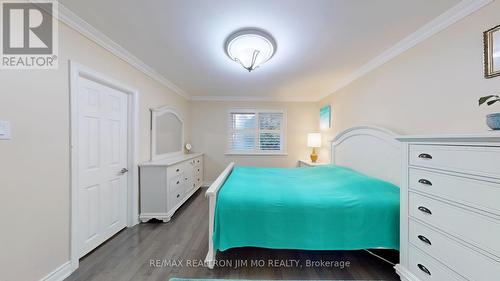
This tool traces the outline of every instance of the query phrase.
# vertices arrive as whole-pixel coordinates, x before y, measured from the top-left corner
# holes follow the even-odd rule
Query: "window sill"
[[[288,153],[284,152],[269,153],[261,152],[227,152],[223,154],[227,156],[288,156]]]

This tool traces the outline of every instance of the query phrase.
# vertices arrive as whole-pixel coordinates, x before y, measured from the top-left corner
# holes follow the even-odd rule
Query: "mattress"
[[[377,248],[399,249],[399,188],[391,183],[367,176],[345,167],[330,165],[311,168],[273,168],[235,167],[218,193],[217,198],[213,240],[215,249],[222,251],[238,247],[258,247],[276,249],[324,250],[351,250]]]

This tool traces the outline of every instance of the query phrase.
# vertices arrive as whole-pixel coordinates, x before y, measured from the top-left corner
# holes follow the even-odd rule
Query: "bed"
[[[337,135],[331,145],[331,165],[312,168],[271,168],[237,167],[232,162],[210,187],[207,192],[209,199],[209,250],[205,261],[210,269],[214,267],[216,252],[239,247],[257,247],[277,249],[324,250],[353,250],[377,248],[399,249],[399,203],[400,145],[395,139],[395,134],[385,129],[371,126],[363,126],[349,129]]]

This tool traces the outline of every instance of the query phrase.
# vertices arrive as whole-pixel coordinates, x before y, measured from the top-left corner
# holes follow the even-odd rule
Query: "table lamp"
[[[319,133],[309,133],[308,136],[307,143],[308,147],[310,147],[312,148],[312,152],[310,156],[312,162],[315,163],[317,162],[318,156],[316,153],[315,148],[320,148],[321,146],[321,134]]]

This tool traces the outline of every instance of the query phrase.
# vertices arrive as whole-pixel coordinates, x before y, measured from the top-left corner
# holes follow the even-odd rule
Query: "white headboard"
[[[398,186],[400,185],[401,163],[401,143],[395,139],[398,135],[388,130],[383,128],[372,126],[358,126],[346,130],[338,134],[331,144],[331,160],[332,164],[346,166],[365,174],[371,176],[390,182]]]

